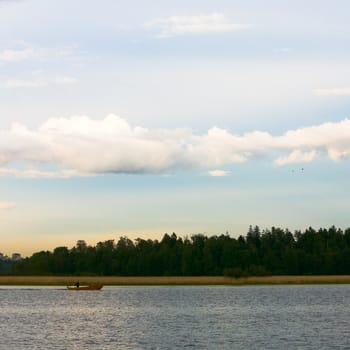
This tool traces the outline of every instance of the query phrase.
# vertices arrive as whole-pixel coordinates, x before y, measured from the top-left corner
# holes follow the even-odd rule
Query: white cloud
[[[12,209],[16,207],[16,203],[12,202],[8,202],[0,201],[0,210]]]
[[[51,48],[47,48],[27,46],[27,47],[19,49],[6,49],[0,52],[0,61],[10,63],[17,62],[30,59],[43,60],[66,57],[72,55],[73,51],[73,47]]]
[[[350,150],[349,148],[345,149],[341,149],[334,147],[329,147],[328,151],[327,151],[329,158],[335,161],[348,158],[350,155]]]
[[[31,48],[24,48],[26,49],[16,50],[5,50],[1,52],[0,53],[0,61],[9,62],[15,62],[25,60],[34,56],[34,50]]]
[[[216,169],[218,170],[212,170],[208,172],[209,175],[213,177],[224,177],[229,175],[231,173],[228,171],[222,170]]]
[[[77,83],[79,81],[76,78],[67,76],[61,76],[63,77],[58,76],[58,77],[52,78],[48,78],[20,79],[10,79],[6,81],[5,86],[5,87],[10,89],[25,88],[41,88],[45,87],[49,85],[68,85]]]
[[[250,161],[259,158],[274,162],[280,166],[292,163],[313,162],[319,155],[323,154],[336,161],[350,157],[350,119],[287,131],[281,136],[273,136],[266,132],[255,131],[240,135],[215,127],[200,135],[186,129],[151,129],[130,126],[124,119],[112,114],[101,120],[95,120],[85,116],[73,116],[69,118],[56,118],[50,119],[38,128],[32,130],[22,124],[14,123],[10,129],[0,130],[0,175],[7,176],[38,178],[64,178],[78,176],[88,176],[105,173],[167,173],[179,170],[204,169],[219,169],[224,166]],[[223,176],[229,174],[222,170],[212,170],[208,173],[212,176]],[[14,164],[21,164],[20,168]]]
[[[231,32],[249,28],[252,25],[244,24],[231,23],[225,16],[224,14],[218,13],[213,13],[208,15],[186,16],[173,16],[165,18],[162,18],[146,23],[146,28],[155,28],[160,31],[158,37],[162,38],[190,34],[199,34],[222,33]]]
[[[295,150],[286,156],[284,156],[280,157],[275,160],[275,164],[282,166],[282,165],[286,165],[292,163],[308,163],[312,161],[316,158],[317,154],[318,153],[314,150],[306,152],[304,152],[300,150]]]
[[[18,178],[24,178],[35,179],[42,178],[51,179],[56,178],[65,179],[73,177],[83,177],[95,175],[93,174],[84,173],[73,169],[64,169],[57,171],[48,171],[36,169],[31,168],[22,170],[23,169],[9,168],[0,168],[0,176],[12,176]]]
[[[314,95],[321,96],[350,96],[350,87],[344,87],[342,88],[337,88],[319,89],[314,89],[313,91]]]

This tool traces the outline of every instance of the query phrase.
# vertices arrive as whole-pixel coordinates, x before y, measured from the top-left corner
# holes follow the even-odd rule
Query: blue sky
[[[8,254],[17,251],[25,255],[62,245],[71,246],[80,238],[91,244],[125,235],[131,238],[159,238],[166,232],[175,232],[181,236],[195,233],[218,234],[228,232],[233,236],[245,234],[250,224],[264,228],[273,225],[295,229],[335,225],[346,228],[349,206],[350,104],[350,25],[348,21],[349,3],[345,1],[260,1],[256,0],[236,1],[88,1],[0,0],[0,251]]]

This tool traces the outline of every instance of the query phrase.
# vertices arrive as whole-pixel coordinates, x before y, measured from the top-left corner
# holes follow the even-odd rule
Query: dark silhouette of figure
[[[76,284],[75,282],[75,285],[78,289],[80,285],[80,284],[78,281]]]

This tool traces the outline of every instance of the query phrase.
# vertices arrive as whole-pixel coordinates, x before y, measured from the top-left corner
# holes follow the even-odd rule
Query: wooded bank
[[[249,228],[247,235],[234,238],[226,234],[208,237],[202,234],[197,234],[190,237],[179,237],[175,234],[165,234],[161,241],[138,239],[133,241],[123,236],[116,242],[112,240],[100,242],[95,246],[89,246],[81,239],[73,248],[61,247],[55,248],[53,252],[47,251],[38,252],[23,260],[0,266],[0,273],[5,274],[20,275],[67,276],[173,276],[220,276],[233,277],[295,275],[350,275],[350,229],[342,230],[333,226],[328,229],[322,229],[316,230],[310,227],[303,232],[299,231],[291,232],[287,229],[273,228],[261,231],[258,226]]]

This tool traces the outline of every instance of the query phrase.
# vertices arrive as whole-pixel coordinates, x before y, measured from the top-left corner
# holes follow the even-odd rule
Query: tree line
[[[288,229],[274,228],[262,230],[257,226],[250,226],[246,235],[234,238],[226,234],[207,236],[203,234],[196,234],[189,237],[179,237],[175,234],[165,234],[161,240],[146,240],[139,238],[133,241],[126,237],[122,237],[116,242],[112,240],[100,242],[95,246],[88,246],[84,240],[79,240],[73,248],[58,247],[52,251],[40,251],[25,259],[12,263],[11,268],[1,272],[22,275],[95,275],[136,276],[212,276],[223,275],[239,277],[243,276],[274,275],[293,275],[350,274],[350,228],[343,230],[333,226],[327,229],[323,228],[316,230],[310,227],[304,231],[296,231],[292,233]]]

